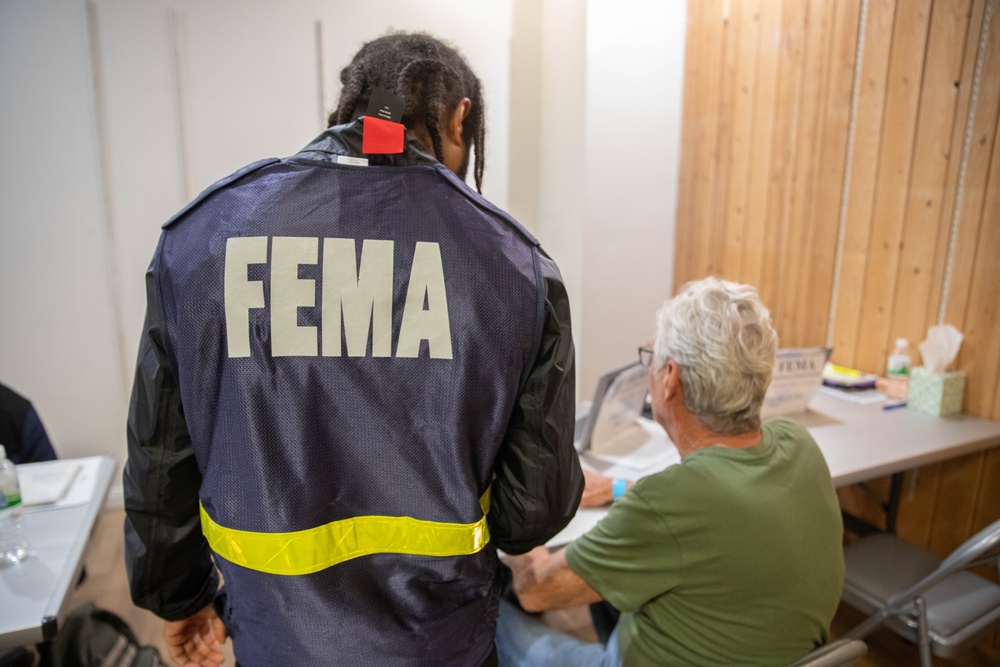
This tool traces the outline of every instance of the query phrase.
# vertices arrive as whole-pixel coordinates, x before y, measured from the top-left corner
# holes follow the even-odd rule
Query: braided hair
[[[373,88],[386,89],[404,99],[402,121],[405,126],[424,125],[430,137],[436,158],[443,163],[441,125],[464,97],[468,97],[473,104],[462,124],[462,136],[468,151],[475,147],[474,173],[477,190],[481,193],[484,159],[485,117],[481,83],[464,58],[455,48],[429,35],[421,33],[392,33],[364,44],[352,60],[341,72],[342,91],[336,109],[329,115],[328,124],[332,126],[349,122],[365,113]]]

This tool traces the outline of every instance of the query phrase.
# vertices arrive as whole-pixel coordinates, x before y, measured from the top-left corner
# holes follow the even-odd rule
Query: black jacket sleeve
[[[148,609],[167,620],[178,620],[190,616],[212,601],[219,583],[207,542],[201,532],[198,501],[201,480],[184,417],[176,375],[170,363],[161,326],[156,269],[160,252],[159,247],[146,275],[147,313],[140,345],[127,425],[128,457],[124,470],[125,534],[125,557],[132,598],[137,606]]]
[[[540,342],[536,359],[515,406],[495,467],[489,516],[491,538],[498,548],[510,554],[523,553],[547,541],[566,526],[575,514],[583,491],[583,476],[573,442],[575,415],[575,369],[569,305],[565,288],[556,263],[539,251],[539,264],[544,293],[544,316]]]

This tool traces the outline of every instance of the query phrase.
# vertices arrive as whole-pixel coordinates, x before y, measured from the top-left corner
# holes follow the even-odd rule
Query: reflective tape
[[[473,523],[465,524],[425,521],[409,517],[363,516],[340,520],[302,531],[275,533],[245,531],[219,526],[199,502],[202,531],[214,553],[230,562],[260,572],[281,575],[299,575],[313,573],[357,557],[380,553],[390,553],[442,557],[474,554],[483,549],[490,539],[486,517],[489,509],[490,493],[489,487],[479,500],[484,517]]]

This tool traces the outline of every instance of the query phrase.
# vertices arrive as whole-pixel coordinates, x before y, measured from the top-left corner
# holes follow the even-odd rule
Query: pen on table
[[[904,407],[907,405],[906,401],[899,402],[889,403],[884,404],[882,409],[886,411]]]

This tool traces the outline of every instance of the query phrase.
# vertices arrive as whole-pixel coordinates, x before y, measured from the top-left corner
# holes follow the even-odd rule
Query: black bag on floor
[[[88,603],[70,614],[52,642],[52,665],[60,667],[165,667],[157,649],[151,646],[140,646],[136,637],[127,623],[114,613],[97,608],[93,603]]]

